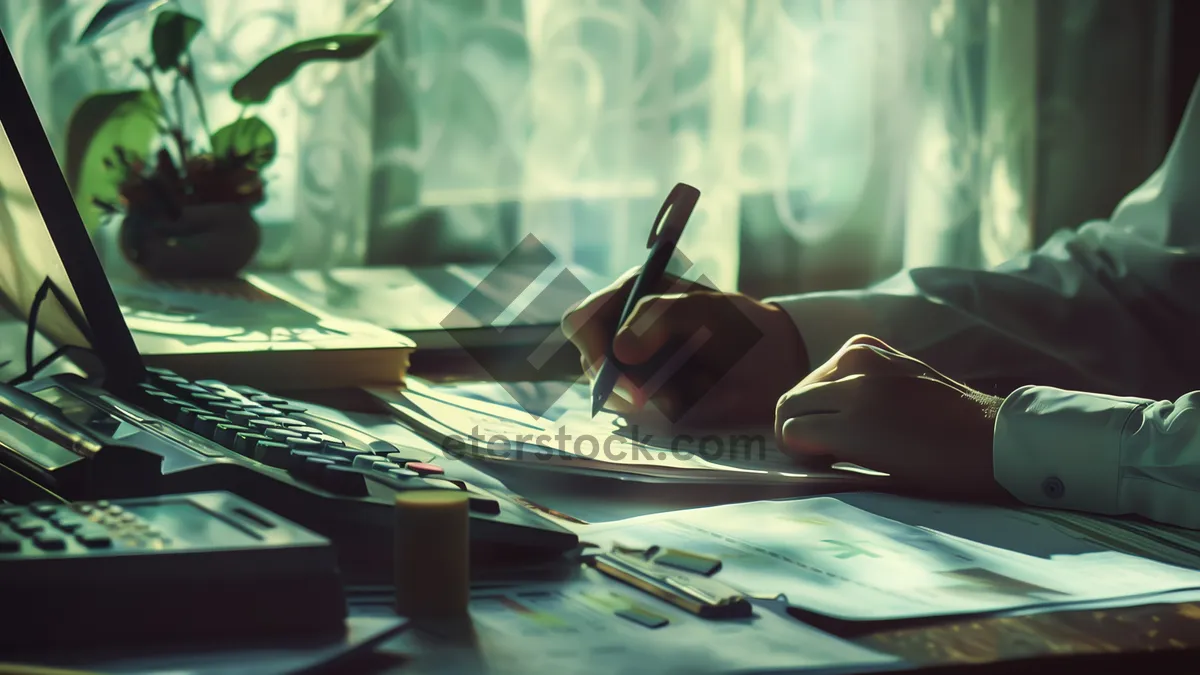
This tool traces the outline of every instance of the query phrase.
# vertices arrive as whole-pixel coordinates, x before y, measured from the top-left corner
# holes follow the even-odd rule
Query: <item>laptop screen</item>
[[[141,380],[145,373],[132,338],[76,206],[4,37],[0,35],[0,158],[0,294],[18,317],[27,319],[39,288],[48,278],[84,318],[93,343],[89,343],[53,294],[49,294],[39,307],[37,330],[57,344],[92,348],[104,365],[106,385],[120,389]]]

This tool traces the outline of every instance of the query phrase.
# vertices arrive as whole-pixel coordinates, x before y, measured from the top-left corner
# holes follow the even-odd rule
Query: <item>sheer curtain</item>
[[[692,182],[704,194],[680,249],[721,288],[765,293],[866,284],[906,265],[991,265],[1034,244],[1052,230],[1099,216],[1153,167],[1163,151],[1161,63],[1169,14],[1167,0],[648,0],[397,0],[378,20],[386,39],[363,63],[306,69],[260,113],[279,133],[280,155],[269,171],[268,201],[258,213],[268,233],[257,267],[496,261],[531,233],[561,257],[609,275],[641,262],[650,217],[675,181]],[[149,21],[131,24],[84,49],[73,42],[100,0],[0,2],[0,22],[58,149],[71,107],[88,91],[137,84],[131,58],[146,51]],[[291,40],[335,31],[362,4],[359,0],[175,0],[207,25],[193,49],[214,121],[236,113],[224,91],[259,58]]]

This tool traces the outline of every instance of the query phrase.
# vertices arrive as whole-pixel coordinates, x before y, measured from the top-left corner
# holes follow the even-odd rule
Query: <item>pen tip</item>
[[[593,419],[603,407],[604,399],[598,393],[593,395],[591,415]]]

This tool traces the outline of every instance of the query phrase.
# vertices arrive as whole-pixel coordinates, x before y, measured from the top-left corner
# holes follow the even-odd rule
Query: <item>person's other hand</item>
[[[671,277],[654,294],[642,299],[612,342],[615,359],[626,366],[606,407],[635,421],[712,427],[770,425],[777,399],[807,371],[808,364],[800,336],[790,317],[780,308],[737,293],[722,293],[707,287]],[[633,269],[603,291],[594,294],[564,315],[563,331],[580,352],[582,369],[593,380],[605,358],[609,343],[638,271]],[[670,355],[691,354],[681,363],[671,363]]]
[[[1003,399],[983,394],[945,376],[923,362],[906,355],[871,336],[854,336],[830,359],[812,372],[778,400],[775,431],[781,449],[798,458],[830,457],[887,473],[900,485],[932,494],[961,498],[997,498],[1007,494],[993,478],[992,445],[995,417]]]

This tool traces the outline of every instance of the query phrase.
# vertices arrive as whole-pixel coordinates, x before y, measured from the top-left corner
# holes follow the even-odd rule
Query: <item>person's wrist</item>
[[[802,334],[788,312],[775,302],[762,303],[767,308],[771,326],[770,331],[775,334],[786,349],[784,353],[791,356],[793,381],[798,381],[809,373],[812,369],[806,345]]]

